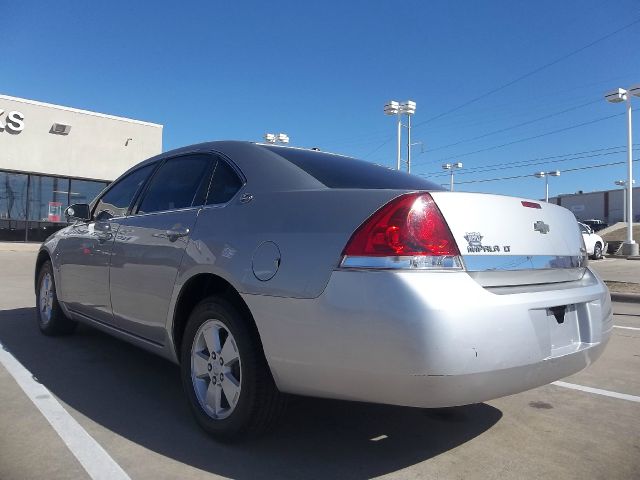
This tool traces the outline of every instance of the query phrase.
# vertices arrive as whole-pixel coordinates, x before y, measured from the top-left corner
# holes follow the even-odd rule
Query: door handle
[[[175,242],[177,239],[188,236],[190,232],[189,228],[185,228],[183,229],[175,229],[167,230],[166,233],[167,238],[172,242]]]

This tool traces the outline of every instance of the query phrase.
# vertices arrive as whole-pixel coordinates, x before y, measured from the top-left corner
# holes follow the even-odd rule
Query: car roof
[[[241,141],[213,141],[188,146],[165,152],[142,162],[131,168],[126,174],[135,169],[170,158],[193,153],[215,153],[225,157],[237,166],[244,175],[253,192],[342,188],[376,188],[407,190],[440,190],[442,187],[419,177],[346,156],[312,149]]]

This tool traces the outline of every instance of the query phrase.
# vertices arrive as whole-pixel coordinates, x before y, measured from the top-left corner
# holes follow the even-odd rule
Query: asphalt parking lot
[[[35,252],[0,252],[0,341],[5,350],[0,358],[17,360],[32,376],[22,381],[48,389],[35,396],[45,401],[50,392],[64,409],[58,418],[67,426],[79,425],[79,432],[104,451],[104,456],[89,454],[78,460],[78,450],[82,451],[85,440],[66,445],[1,361],[0,376],[0,480],[91,478],[85,466],[89,464],[93,478],[184,479],[227,477],[245,479],[276,478],[327,478],[360,479],[378,477],[406,479],[423,478],[487,478],[640,479],[640,303],[614,303],[616,327],[606,352],[596,364],[558,384],[481,404],[448,409],[424,410],[294,397],[281,427],[266,438],[239,445],[220,445],[205,435],[192,419],[181,391],[177,366],[85,326],[72,337],[49,338],[40,335],[35,322],[32,272]],[[110,458],[119,471],[101,467],[103,458]]]

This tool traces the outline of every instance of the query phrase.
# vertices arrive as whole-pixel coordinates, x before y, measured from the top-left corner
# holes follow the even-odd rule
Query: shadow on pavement
[[[327,478],[364,479],[396,471],[426,460],[466,442],[487,430],[500,420],[502,413],[489,405],[480,404],[448,409],[426,410],[317,399],[294,397],[280,428],[262,439],[235,445],[221,445],[203,433],[192,418],[181,389],[178,367],[162,359],[88,327],[81,326],[74,336],[53,338],[42,336],[37,328],[32,307],[0,311],[0,342],[33,374],[62,401],[102,426],[148,449],[202,470],[233,478]],[[376,442],[371,439],[387,435]]]

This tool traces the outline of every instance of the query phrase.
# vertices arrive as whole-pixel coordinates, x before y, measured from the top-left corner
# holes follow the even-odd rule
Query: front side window
[[[210,172],[213,159],[208,155],[200,154],[182,156],[167,160],[153,177],[139,208],[138,213],[148,213],[173,210],[189,207],[193,205],[205,185],[209,183]]]
[[[115,217],[125,216],[134,198],[148,177],[155,167],[155,164],[151,164],[136,170],[114,184],[99,200],[94,211],[95,213],[94,218],[98,221],[103,221]]]
[[[223,160],[219,160],[216,167],[207,198],[207,205],[225,203],[229,201],[242,186],[242,182],[234,170]]]

